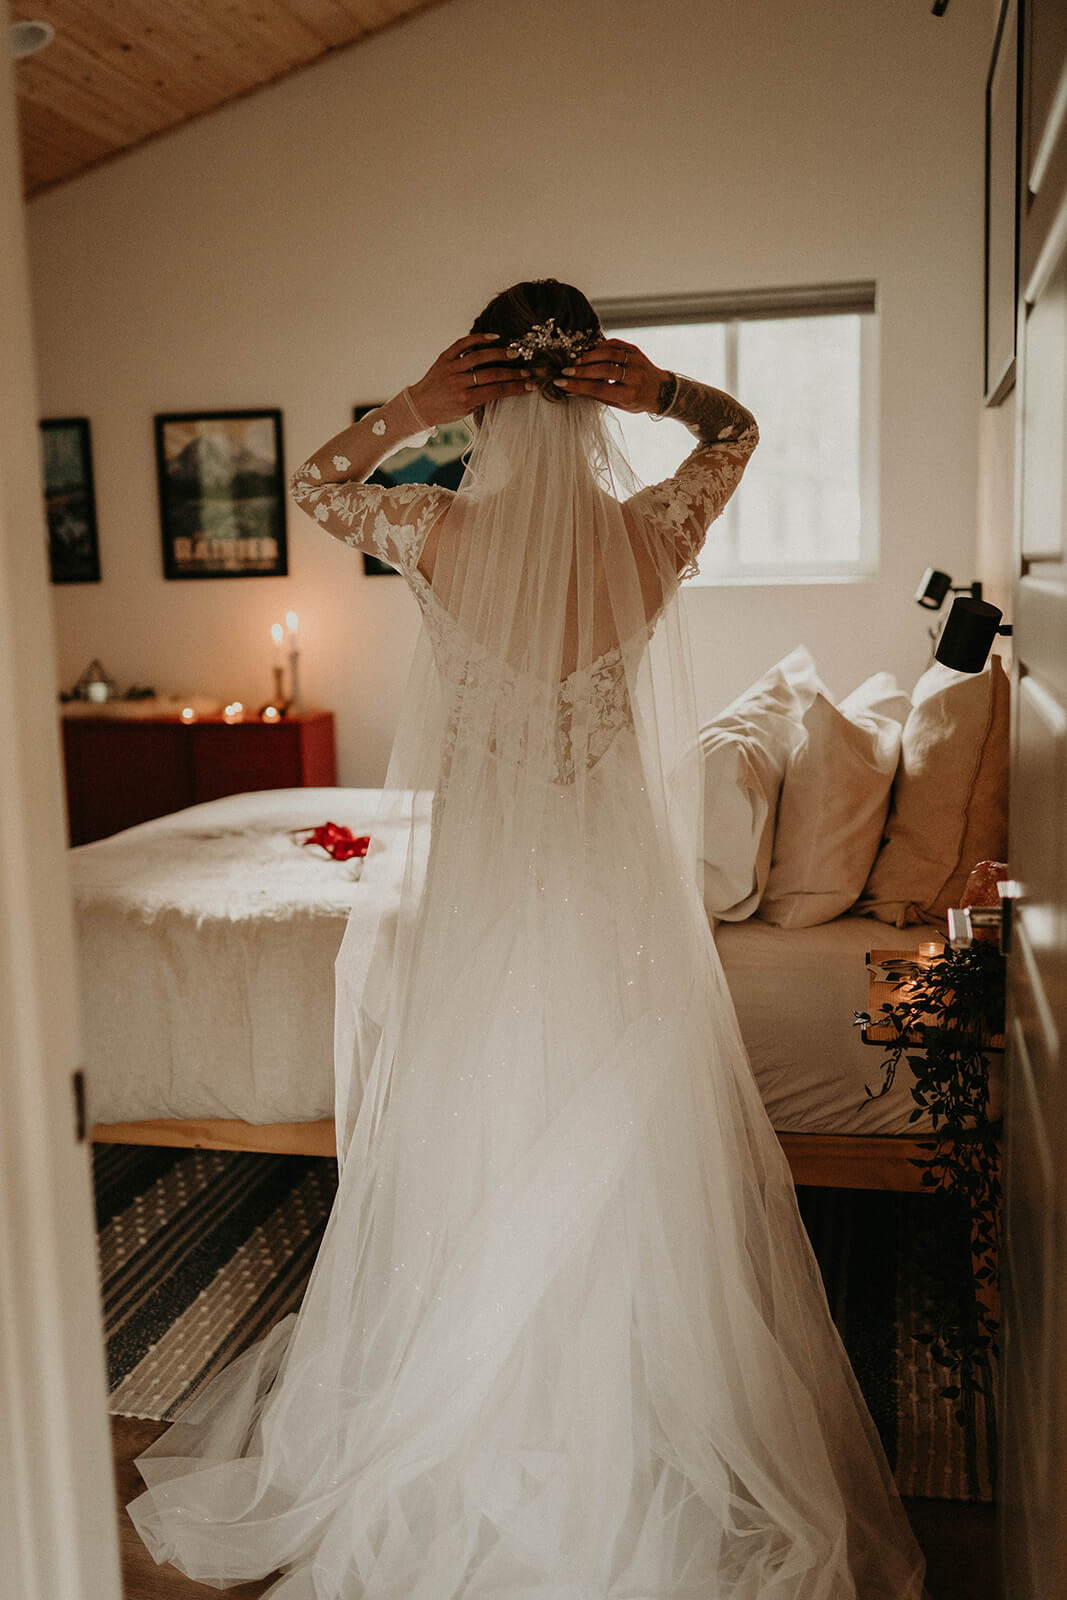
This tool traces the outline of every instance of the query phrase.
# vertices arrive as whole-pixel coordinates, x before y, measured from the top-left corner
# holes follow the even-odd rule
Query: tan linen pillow
[[[763,920],[792,929],[825,923],[849,910],[862,891],[880,846],[901,745],[903,714],[910,705],[889,674],[878,674],[836,708],[824,694],[817,694],[803,717],[804,739],[789,759],[780,796],[771,869],[757,915]],[[869,708],[871,704],[889,704],[897,715],[882,715]]]
[[[778,795],[790,755],[803,736],[802,715],[821,686],[809,651],[799,645],[699,730],[704,761],[704,834],[703,857],[705,908],[710,916],[720,920],[742,920],[755,911],[769,874]]]
[[[920,680],[913,695],[913,708],[904,727],[902,749],[884,841],[856,911],[898,926],[945,917],[948,907],[958,903],[969,871],[981,859],[1002,859],[1006,856],[1010,685],[999,658],[993,656],[984,673],[971,676],[935,664]]]

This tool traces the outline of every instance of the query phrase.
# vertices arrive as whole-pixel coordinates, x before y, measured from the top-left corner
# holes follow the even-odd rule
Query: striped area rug
[[[97,1144],[93,1149],[98,1233],[111,1411],[122,1415],[171,1421],[220,1369],[300,1303],[336,1189],[336,1163],[319,1158]]]
[[[336,1167],[332,1159],[98,1144],[93,1151],[111,1410],[119,1415],[172,1421],[219,1370],[300,1303],[336,1190]],[[977,1402],[962,1428],[953,1417],[954,1402],[939,1398],[945,1379],[912,1335],[923,1327],[932,1293],[931,1260],[966,1259],[966,1239],[958,1221],[931,1196],[801,1189],[801,1210],[820,1262],[833,1313],[903,1494],[966,1500],[990,1500],[995,1456],[995,1417]]]
[[[898,1250],[895,1319],[901,1335],[896,1354],[897,1422],[896,1478],[903,1494],[919,1497],[992,1501],[995,1497],[997,1458],[997,1421],[995,1404],[983,1396],[964,1397],[962,1401],[941,1399],[939,1390],[954,1380],[934,1363],[928,1347],[909,1336],[919,1329],[933,1325],[935,1284],[929,1259],[943,1246],[939,1264],[969,1261],[969,1227],[949,1205],[944,1216],[931,1221],[923,1208],[941,1204],[940,1199],[919,1195],[891,1197],[899,1202],[900,1228],[908,1247]],[[953,1286],[963,1295],[971,1294],[971,1284],[961,1277]],[[968,1419],[961,1427],[953,1414],[962,1403]],[[992,1372],[994,1391],[998,1373]],[[936,1286],[945,1293],[943,1281]]]
[[[995,1498],[997,1443],[995,1406],[976,1396],[965,1403],[967,1421],[961,1425],[954,1415],[961,1402],[943,1398],[940,1391],[954,1380],[932,1360],[929,1347],[914,1336],[935,1327],[935,1306],[954,1296],[962,1306],[972,1291],[969,1279],[969,1224],[949,1198],[921,1193],[799,1189],[800,1210],[820,1264],[832,1312],[903,1496],[990,1502]]]

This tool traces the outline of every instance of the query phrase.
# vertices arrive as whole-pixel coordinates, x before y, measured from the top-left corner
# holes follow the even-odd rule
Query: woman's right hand
[[[496,335],[480,333],[463,336],[442,353],[419,381],[408,389],[420,416],[431,427],[457,420],[493,400],[525,394],[529,372],[508,361]]]

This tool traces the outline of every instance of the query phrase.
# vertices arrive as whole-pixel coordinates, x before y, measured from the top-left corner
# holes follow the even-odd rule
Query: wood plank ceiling
[[[442,0],[12,0],[10,21],[39,21],[53,25],[56,39],[40,53],[15,62],[25,193],[29,197],[258,88]]]

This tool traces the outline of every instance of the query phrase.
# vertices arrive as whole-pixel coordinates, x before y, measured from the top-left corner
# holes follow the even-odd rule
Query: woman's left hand
[[[597,399],[624,411],[635,413],[654,412],[661,387],[670,375],[652,364],[637,346],[618,339],[605,339],[577,357],[554,382],[568,393]]]

